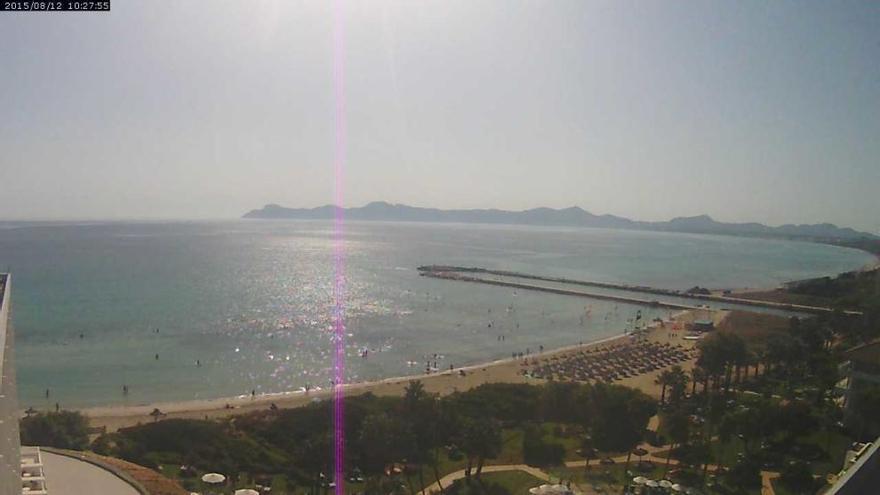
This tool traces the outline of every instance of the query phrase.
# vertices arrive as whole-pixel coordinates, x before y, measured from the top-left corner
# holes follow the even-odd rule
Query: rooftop
[[[22,447],[23,485],[23,494],[43,495],[71,495],[94,494],[134,495],[142,494],[134,486],[114,473],[90,461],[54,451],[32,447]]]

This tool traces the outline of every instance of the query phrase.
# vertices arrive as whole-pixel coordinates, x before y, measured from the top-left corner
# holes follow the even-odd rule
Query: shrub
[[[815,492],[815,482],[810,465],[802,461],[794,461],[787,464],[781,472],[780,481],[787,490],[797,495],[802,494],[806,494]]]
[[[82,414],[72,411],[40,413],[22,419],[20,424],[21,444],[28,445],[45,446],[75,450],[83,450],[89,446],[88,433],[88,422]]]
[[[761,477],[759,464],[754,460],[749,458],[745,458],[735,464],[726,475],[726,480],[730,486],[749,488],[761,487]]]

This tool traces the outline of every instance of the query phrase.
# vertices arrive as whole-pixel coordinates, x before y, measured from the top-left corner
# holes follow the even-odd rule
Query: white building
[[[11,278],[6,274],[0,274],[0,365],[2,365],[2,374],[0,374],[0,495],[18,495],[22,493],[22,485],[20,455],[19,418],[16,388],[16,381],[14,361],[14,332],[10,317],[11,295]]]

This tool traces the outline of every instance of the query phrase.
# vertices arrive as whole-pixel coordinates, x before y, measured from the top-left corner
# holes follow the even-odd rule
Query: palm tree
[[[414,412],[420,402],[428,396],[425,390],[424,385],[420,380],[411,380],[405,389],[404,402],[409,413],[410,412]]]
[[[670,441],[669,451],[667,456],[666,465],[664,469],[664,476],[668,469],[671,459],[672,451],[678,446],[684,445],[688,442],[690,429],[689,418],[684,412],[677,412],[670,415],[666,416],[667,425]]]
[[[467,466],[465,471],[466,477],[470,477],[475,461],[476,469],[475,477],[479,479],[486,459],[494,458],[500,453],[502,445],[501,428],[494,420],[470,420],[465,423],[460,441],[461,447],[468,459]]]
[[[703,369],[699,367],[694,367],[691,371],[691,379],[692,387],[691,394],[692,396],[696,394],[696,388],[698,383],[703,383],[705,373]]]
[[[672,405],[676,406],[680,403],[686,392],[687,385],[689,381],[689,377],[679,365],[673,366],[669,372],[670,402]]]
[[[589,471],[590,464],[590,460],[597,458],[598,454],[596,450],[592,445],[592,440],[588,437],[583,440],[581,447],[581,454],[585,460],[585,471]]]
[[[725,448],[729,443],[735,431],[736,426],[735,424],[735,420],[729,413],[722,417],[722,418],[718,427],[719,451],[717,462],[718,470],[723,467],[724,452]]]
[[[667,386],[671,384],[674,378],[673,373],[669,370],[663,370],[658,376],[655,380],[655,384],[661,385],[661,393],[660,402],[661,406],[665,404],[665,398],[666,390]]]

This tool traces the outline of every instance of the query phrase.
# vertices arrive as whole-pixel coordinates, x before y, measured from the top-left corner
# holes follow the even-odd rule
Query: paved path
[[[511,471],[522,471],[542,480],[546,481],[550,481],[550,475],[543,471],[537,468],[523,464],[510,464],[506,465],[485,465],[482,470],[482,473],[487,473]],[[445,489],[447,487],[457,480],[465,477],[465,470],[463,469],[451,473],[441,478],[440,482]],[[426,495],[440,491],[440,486],[435,482],[422,491],[420,495]],[[472,474],[477,470],[474,467]]]
[[[551,481],[551,475],[538,468],[522,464],[508,464],[504,465],[485,465],[481,473],[487,473],[511,471],[522,471],[544,481]],[[762,483],[761,495],[775,495],[772,485],[770,480],[780,477],[778,472],[761,471]],[[647,456],[642,456],[641,461],[650,461],[656,464],[662,465],[666,463],[667,459],[652,455],[666,449],[662,447],[655,447],[648,445],[641,446],[649,452]],[[462,469],[443,476],[440,481],[443,487],[447,487],[457,480],[465,477],[465,470]],[[440,491],[440,486],[435,482],[423,490],[419,495],[429,495]],[[568,468],[583,468],[587,465],[585,460],[579,461],[567,461],[563,464]],[[586,495],[596,493],[590,488],[574,484],[575,490]],[[626,461],[627,455],[611,458],[617,463]],[[670,467],[678,464],[677,459],[670,459]],[[709,469],[717,469],[718,465],[709,465]],[[598,461],[591,461],[591,466],[598,465]],[[631,461],[638,459],[634,455]]]
[[[771,480],[778,478],[781,475],[778,473],[766,471],[762,471],[761,474],[762,482],[761,495],[776,495],[772,485]]]

